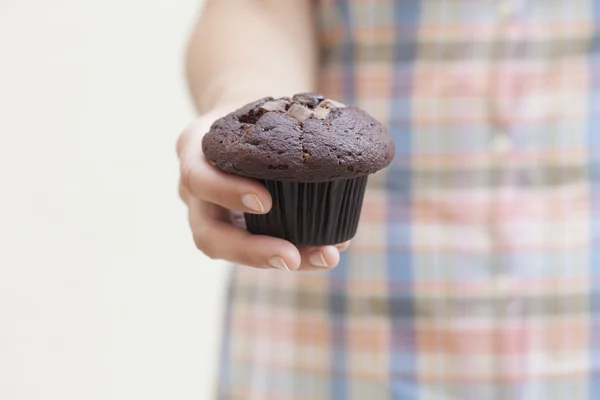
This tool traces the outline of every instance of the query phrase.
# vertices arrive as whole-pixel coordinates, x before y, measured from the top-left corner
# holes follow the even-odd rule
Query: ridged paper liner
[[[368,176],[358,178],[318,183],[309,183],[287,182],[268,180],[261,181],[269,191],[273,200],[272,210],[266,215],[245,214],[247,229],[254,234],[266,235],[285,239],[298,246],[309,246],[339,244],[351,239],[356,233]]]

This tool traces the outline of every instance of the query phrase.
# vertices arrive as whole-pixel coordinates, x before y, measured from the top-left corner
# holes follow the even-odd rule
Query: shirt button
[[[491,142],[491,149],[494,153],[501,154],[507,153],[511,150],[512,146],[511,140],[509,136],[506,132],[498,132],[493,135]]]

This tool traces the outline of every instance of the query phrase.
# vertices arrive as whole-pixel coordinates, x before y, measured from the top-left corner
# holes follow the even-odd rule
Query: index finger
[[[228,209],[250,213],[263,214],[269,212],[272,206],[271,196],[266,187],[259,182],[251,179],[229,174],[219,170],[208,163],[203,155],[197,159],[188,161],[182,165],[181,176],[182,186],[195,198],[213,203]]]
[[[196,125],[192,124],[182,135],[177,146],[181,169],[181,186],[193,197],[216,204],[228,209],[250,213],[261,214],[269,212],[272,206],[272,201],[270,193],[262,184],[255,180],[223,172],[210,164],[206,159],[202,151],[202,138],[205,125],[201,123]]]

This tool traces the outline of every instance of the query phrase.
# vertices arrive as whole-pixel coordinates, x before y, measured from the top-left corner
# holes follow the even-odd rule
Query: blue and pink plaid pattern
[[[329,96],[364,108],[392,129],[398,153],[391,167],[371,178],[358,235],[337,269],[326,273],[286,273],[237,268],[232,277],[219,387],[220,399],[487,400],[600,399],[600,0],[323,0],[315,2],[322,59],[320,90]]]

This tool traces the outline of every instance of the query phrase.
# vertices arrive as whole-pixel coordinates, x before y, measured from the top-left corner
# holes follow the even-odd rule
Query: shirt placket
[[[492,81],[493,92],[489,99],[491,133],[489,148],[492,165],[491,189],[492,188],[489,231],[494,253],[490,267],[490,282],[493,299],[496,329],[494,337],[494,356],[496,373],[504,377],[517,375],[523,366],[519,361],[522,355],[514,353],[514,349],[522,339],[519,334],[520,329],[515,329],[515,325],[524,324],[523,315],[524,300],[518,296],[514,268],[511,261],[516,250],[514,245],[519,239],[509,227],[519,205],[519,166],[515,160],[514,155],[518,149],[518,143],[514,135],[515,128],[522,118],[520,105],[523,100],[523,84],[524,74],[517,57],[517,50],[523,39],[520,21],[526,5],[524,0],[497,0],[498,30],[493,52]],[[510,386],[503,386],[504,393],[498,393],[499,398],[509,398],[515,394],[510,392]]]

